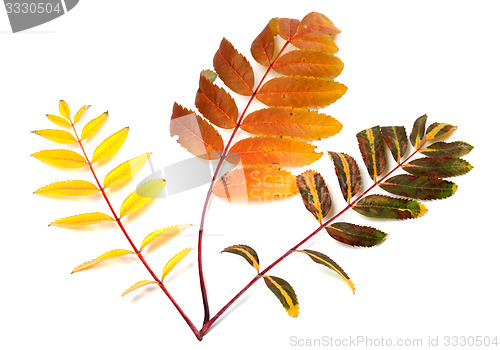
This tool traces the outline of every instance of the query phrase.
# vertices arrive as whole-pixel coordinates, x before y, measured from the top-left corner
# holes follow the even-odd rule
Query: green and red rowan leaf
[[[307,210],[312,213],[315,218],[321,223],[322,219],[328,215],[332,207],[332,203],[328,188],[322,176],[314,170],[309,170],[296,177],[297,187]]]
[[[422,158],[416,159],[404,165],[403,164],[403,169],[411,174],[419,176],[438,177],[440,178],[458,176],[468,173],[473,167],[468,162],[461,158],[449,157],[424,157]]]
[[[461,157],[468,154],[474,147],[466,142],[458,141],[453,142],[449,143],[440,141],[442,142],[436,142],[427,147],[420,150],[420,152],[426,156],[431,157]]]
[[[422,141],[424,141],[425,137],[426,124],[427,120],[427,115],[423,115],[415,120],[410,137],[410,141],[414,148],[418,149],[421,145]]]
[[[388,179],[381,184],[380,185],[381,188],[393,194],[417,199],[426,200],[442,199],[447,198],[453,195],[457,189],[457,185],[452,182],[433,177],[421,176],[416,176],[403,174],[401,175],[397,175]]]
[[[252,43],[250,51],[254,59],[260,64],[265,66],[269,66],[273,60],[274,54],[275,43],[274,38],[275,35],[272,30],[271,21],[270,21]]]
[[[349,203],[353,197],[358,193],[361,187],[361,177],[359,168],[354,158],[344,153],[328,152],[335,166],[335,170],[344,199]]]
[[[337,76],[342,72],[344,65],[340,59],[328,53],[316,50],[293,50],[279,57],[273,65],[273,69],[277,72],[284,75],[292,75],[322,78],[333,78]]]
[[[366,216],[376,218],[397,219],[402,220],[421,217],[428,211],[423,204],[416,201],[402,198],[398,198],[382,195],[368,195],[357,202],[353,209],[354,210],[359,213]]]
[[[408,145],[408,140],[404,126],[390,126],[388,127],[381,127],[380,129],[383,135],[384,140],[388,146],[395,161],[399,163],[401,159],[406,153]]]
[[[291,317],[297,317],[299,312],[299,307],[297,298],[295,292],[291,286],[288,282],[280,278],[272,276],[264,275],[263,277],[266,285],[273,293],[279,300],[287,312]]]
[[[367,168],[371,178],[375,181],[384,171],[386,167],[385,143],[379,125],[371,128],[363,130],[356,135],[357,137],[359,148],[364,162]]]
[[[387,234],[372,227],[356,225],[349,223],[341,222],[339,223],[335,223],[326,227],[325,228],[329,235],[337,241],[353,246],[362,247],[372,247],[383,242],[387,236]]]
[[[257,254],[255,250],[252,248],[246,245],[234,245],[228,247],[221,251],[221,253],[225,252],[235,254],[240,256],[244,258],[251,266],[255,268],[258,273],[259,271],[259,259]]]
[[[434,140],[438,138],[442,138],[446,137],[455,131],[457,127],[450,124],[444,123],[433,123],[427,128],[425,138],[426,141],[430,141]]]

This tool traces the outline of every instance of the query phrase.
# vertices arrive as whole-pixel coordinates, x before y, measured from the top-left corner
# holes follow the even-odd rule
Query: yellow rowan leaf
[[[69,180],[67,181],[56,182],[40,188],[35,191],[34,193],[42,195],[53,195],[76,196],[81,196],[93,194],[99,192],[99,189],[93,184],[87,181],[81,180]]]
[[[80,214],[63,218],[56,220],[49,224],[49,226],[70,227],[76,227],[90,225],[109,221],[113,221],[115,220],[108,215],[100,212],[94,212],[90,213]]]
[[[69,120],[70,120],[70,110],[68,105],[64,100],[60,100],[59,105],[59,110],[62,116]]]
[[[123,249],[116,249],[114,250],[113,250],[103,254],[96,258],[86,262],[73,269],[72,273],[74,273],[85,269],[105,261],[121,257],[127,255],[131,254],[135,254],[134,252],[129,250]]]
[[[50,120],[57,125],[65,127],[70,127],[71,125],[71,123],[65,119],[55,115],[47,114],[46,113],[46,117]]]
[[[104,188],[106,188],[117,185],[131,179],[139,170],[145,163],[147,159],[151,153],[146,153],[142,155],[129,160],[119,165],[108,173],[104,179],[103,184]]]
[[[78,112],[76,114],[74,118],[74,122],[72,123],[76,124],[83,116],[85,116],[87,111],[90,106],[91,105],[84,105],[84,106],[80,108]]]
[[[128,134],[129,129],[130,128],[126,127],[115,133],[102,142],[95,150],[92,158],[92,162],[98,162],[108,158],[112,156],[120,149],[124,142]]]
[[[100,116],[88,122],[82,130],[81,135],[81,140],[87,139],[95,133],[97,132],[97,131],[103,123],[107,118],[108,116],[108,112],[105,112]]]
[[[145,247],[149,245],[161,237],[168,235],[169,237],[173,237],[179,234],[186,229],[191,226],[193,225],[189,224],[178,224],[176,225],[172,225],[168,227],[157,230],[151,233],[147,236],[144,239],[141,245],[140,251],[142,251]]]
[[[73,135],[67,131],[55,129],[46,129],[42,130],[36,130],[32,132],[34,133],[41,136],[53,141],[60,143],[70,144],[71,143],[76,143],[77,141]]]
[[[73,151],[61,149],[57,149],[55,150],[47,150],[36,152],[32,156],[49,164],[50,164],[65,168],[79,168],[87,165],[87,161],[79,154]]]
[[[145,182],[135,191],[128,196],[122,204],[120,211],[120,218],[130,214],[140,209],[153,198],[158,195],[165,185],[165,180],[161,179],[156,179]]]
[[[162,282],[164,279],[175,267],[189,252],[193,250],[192,248],[187,248],[178,253],[168,261],[163,270],[162,277]]]
[[[136,283],[130,287],[122,293],[122,297],[131,292],[141,287],[151,284],[158,284],[158,282],[149,280],[143,280]]]

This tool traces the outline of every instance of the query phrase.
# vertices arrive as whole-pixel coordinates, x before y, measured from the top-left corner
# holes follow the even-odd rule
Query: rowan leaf
[[[139,186],[137,190],[133,192],[126,198],[122,204],[120,211],[120,219],[135,212],[140,209],[152,199],[154,198],[161,192],[165,185],[165,180],[161,179],[154,179],[146,182]]]
[[[371,178],[376,181],[377,177],[382,174],[386,167],[386,157],[383,137],[379,125],[371,128],[363,130],[356,135],[363,160],[367,168]]]
[[[75,124],[85,116],[88,110],[91,106],[89,105],[83,105],[75,115],[73,123]]]
[[[93,194],[99,192],[99,190],[94,184],[87,181],[81,180],[70,180],[66,181],[56,182],[40,188],[35,191],[34,193],[42,195],[71,196],[83,196]]]
[[[285,137],[259,136],[244,139],[239,141],[232,146],[229,153],[237,154],[241,160],[243,165],[307,165],[312,163],[319,159],[323,154],[315,151],[316,147],[309,142]],[[230,155],[227,159],[229,162],[236,163]]]
[[[162,237],[168,236],[173,238],[191,226],[191,224],[178,224],[176,225],[172,225],[152,232],[147,236],[143,240],[141,245],[140,250],[141,251],[147,246],[153,243]]]
[[[385,233],[372,227],[357,225],[343,222],[339,222],[326,227],[325,228],[329,235],[337,241],[353,246],[366,247],[372,247],[383,242],[388,235]]]
[[[406,153],[408,145],[408,140],[404,126],[390,126],[388,127],[381,127],[380,129],[382,133],[384,139],[390,150],[393,157],[398,164],[401,159]]]
[[[244,258],[249,264],[255,268],[258,273],[259,271],[259,259],[257,254],[255,250],[252,248],[246,245],[234,245],[228,247],[221,251],[221,253],[225,252],[235,254],[240,256]]]
[[[64,100],[60,100],[59,103],[59,110],[62,116],[67,119],[70,120],[70,110],[68,105]]]
[[[199,88],[196,95],[195,104],[198,109],[203,116],[212,123],[222,128],[231,129],[235,127],[238,116],[238,109],[234,100],[225,90],[217,86],[211,82],[204,76],[200,74]]]
[[[74,227],[85,226],[109,221],[113,221],[115,220],[108,215],[100,212],[94,212],[90,213],[80,214],[59,219],[54,221],[49,224],[49,226],[70,227]]]
[[[338,52],[338,47],[332,37],[326,36],[322,34],[316,33],[305,33],[296,35],[290,40],[293,45],[298,48],[303,49],[307,49],[316,50],[331,54],[334,54]]]
[[[285,18],[279,18],[277,24],[278,33],[281,38],[288,41],[289,40],[294,36],[297,30],[297,28],[299,24],[299,20],[295,19]]]
[[[256,95],[257,99],[261,102],[269,106],[283,107],[314,108],[323,107],[332,103],[342,97],[347,90],[346,86],[340,83],[324,78],[318,78],[294,76],[272,78],[263,85]]]
[[[162,283],[165,278],[175,267],[189,252],[193,250],[192,248],[186,248],[178,253],[168,261],[163,270],[162,275],[162,279],[161,277]]]
[[[297,298],[295,293],[293,289],[289,283],[282,279],[277,277],[265,275],[263,277],[266,285],[273,293],[279,300],[287,312],[291,317],[297,317],[299,312],[299,307]]]
[[[401,175],[397,175],[388,179],[381,184],[380,185],[381,188],[393,194],[417,199],[426,200],[443,199],[449,197],[454,194],[457,188],[456,184],[452,182],[433,177],[421,176],[415,176],[403,174]]]
[[[46,114],[46,117],[54,123],[59,126],[67,127],[71,127],[71,123],[67,120],[59,116],[48,114]]]
[[[309,170],[297,176],[296,179],[297,187],[307,210],[311,212],[316,219],[321,223],[322,219],[328,215],[332,207],[332,203],[328,188],[322,176],[314,170]]]
[[[316,50],[293,50],[279,57],[273,65],[273,69],[277,72],[284,75],[292,75],[312,77],[323,78],[332,78],[337,76],[342,72],[344,65],[342,61],[337,57],[325,52]]]
[[[414,148],[418,149],[421,145],[421,144],[425,137],[425,130],[427,118],[427,114],[422,116],[416,119],[413,126],[412,131],[410,135],[410,141]]]
[[[86,166],[88,164],[86,160],[80,154],[73,151],[61,149],[54,150],[44,150],[35,153],[31,155],[36,158],[49,164],[65,168],[78,168]]]
[[[232,44],[227,39],[223,38],[220,44],[219,48],[214,57],[213,62],[214,68],[222,81],[233,91],[239,94],[249,96],[253,94],[254,80],[254,73],[250,64],[246,58],[236,50]]]
[[[355,291],[355,287],[353,283],[349,277],[342,268],[329,257],[322,253],[317,251],[304,249],[305,250],[297,250],[297,252],[303,253],[309,256],[313,261],[326,267],[336,272],[347,282],[351,289],[354,295]]]
[[[36,130],[32,132],[36,134],[56,142],[66,144],[76,143],[77,141],[74,136],[70,133],[66,131],[57,129],[46,129],[42,130]]]
[[[330,37],[334,37],[341,32],[326,16],[320,13],[316,12],[311,12],[304,17],[300,22],[297,29],[297,35],[301,35],[309,33],[315,33],[325,35]]]
[[[295,180],[295,176],[288,172],[277,168],[266,166],[251,166],[235,169],[222,176],[214,185],[213,194],[219,197],[230,199],[240,199],[244,198],[253,199],[258,199],[276,197],[283,197],[293,195],[298,191]]]
[[[98,257],[84,263],[73,269],[72,273],[78,272],[100,263],[106,261],[121,257],[127,255],[131,254],[135,254],[134,252],[129,250],[123,249],[115,249],[111,251],[110,251],[99,256]]]
[[[274,56],[274,49],[275,45],[273,32],[269,23],[268,23],[259,35],[253,40],[250,51],[253,57],[256,61],[262,65],[266,66],[270,65]]]
[[[120,149],[124,142],[128,134],[129,129],[130,128],[126,127],[110,136],[99,145],[95,150],[93,154],[92,161],[93,163],[101,161],[106,159],[112,156]]]
[[[354,158],[344,153],[328,152],[331,158],[334,163],[336,173],[343,196],[346,202],[350,203],[352,197],[356,195],[359,191],[362,183],[359,168]]]
[[[224,142],[222,138],[213,126],[190,110],[184,108],[178,104],[174,103],[170,126],[170,132],[171,136],[178,135],[177,142],[184,148],[194,155],[203,159],[207,159],[211,160],[218,159],[224,148]]]
[[[422,158],[416,159],[404,165],[403,164],[403,169],[411,174],[419,176],[440,177],[440,178],[458,176],[468,173],[473,167],[465,160],[461,158],[449,157],[424,157]]]
[[[285,107],[271,107],[269,108],[261,109],[251,113],[244,119],[241,128],[250,133],[258,135],[271,136],[285,136],[299,138],[307,140],[317,140],[335,135],[342,129],[342,124],[334,118],[325,114],[313,110]]]
[[[427,129],[426,131],[425,140],[428,141],[434,140],[438,138],[443,138],[449,135],[455,131],[457,127],[450,124],[444,123],[432,123]]]
[[[132,179],[132,178],[146,162],[151,153],[147,153],[131,159],[119,165],[108,173],[105,177],[103,183],[103,187],[106,188],[112,187]]]
[[[103,114],[96,118],[88,122],[84,127],[81,132],[81,137],[80,135],[81,140],[84,140],[88,138],[97,132],[97,131],[108,117],[108,112],[104,112]]]
[[[422,217],[427,211],[426,206],[414,200],[410,200],[402,198],[398,198],[382,195],[370,195],[360,199],[352,209],[363,215],[370,217],[378,218],[397,219],[401,220]]]
[[[143,280],[136,283],[123,292],[121,296],[123,296],[122,297],[135,290],[144,286],[151,284],[158,284],[158,282],[149,280]]]
[[[420,150],[420,152],[426,156],[433,157],[460,157],[465,155],[469,153],[473,148],[470,144],[460,141],[450,142],[452,143],[442,142],[436,142],[427,147]]]

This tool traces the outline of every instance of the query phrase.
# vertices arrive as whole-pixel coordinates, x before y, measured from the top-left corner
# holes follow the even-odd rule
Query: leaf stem
[[[160,288],[166,295],[183,318],[195,335],[199,341],[203,339],[196,327],[168,291],[162,281],[157,277],[145,259],[140,250],[139,251],[130,237],[122,223],[119,216],[117,215],[106,194],[104,189],[95,173],[92,163],[89,159],[82,144],[82,140],[80,139],[72,121],[71,126],[72,128],[78,143],[82,151],[89,168],[103,197],[112,213],[113,216],[118,225],[129,243],[139,259],[143,264],[152,277],[157,283]]]
[[[242,112],[230,137],[221,155],[215,170],[208,189],[203,208],[200,221],[198,240],[198,267],[200,286],[204,309],[204,317],[203,326],[210,320],[210,314],[207,294],[203,272],[202,253],[202,243],[205,221],[209,203],[212,195],[214,186],[223,163],[228,153],[231,144],[236,134],[240,127],[249,107],[253,101],[264,81],[271,70],[274,63],[281,55],[290,42],[291,41],[286,41],[277,55],[268,67],[257,86],[253,92],[247,104]]]

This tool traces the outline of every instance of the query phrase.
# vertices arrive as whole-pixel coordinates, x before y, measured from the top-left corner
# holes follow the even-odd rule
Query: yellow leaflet
[[[143,184],[135,191],[128,196],[122,204],[120,211],[120,217],[123,217],[132,213],[140,209],[160,192],[164,188],[165,184],[165,180],[161,179],[155,179],[146,182]]]
[[[87,181],[81,180],[69,180],[67,181],[56,182],[40,188],[33,193],[44,195],[55,195],[76,196],[80,196],[89,195],[100,191],[94,184]]]
[[[145,237],[141,245],[140,251],[141,251],[147,246],[154,242],[156,240],[163,236],[168,234],[171,238],[179,234],[186,229],[191,226],[193,225],[189,224],[176,224],[178,225],[173,225],[168,227],[157,230],[151,233],[147,236]]]
[[[39,135],[56,142],[61,143],[76,143],[77,141],[73,135],[67,131],[55,129],[46,129],[42,130],[36,130],[32,132],[38,135]]]
[[[76,114],[74,118],[74,124],[75,124],[84,116],[85,116],[87,111],[90,106],[91,105],[84,105],[84,106],[80,108],[80,109]]]
[[[162,277],[162,282],[164,279],[183,258],[192,250],[194,250],[191,248],[187,248],[178,253],[172,258],[168,261],[163,270]]]
[[[156,284],[159,282],[148,280],[144,280],[136,283],[130,287],[122,293],[122,297],[131,292],[141,287],[151,284]]]
[[[65,168],[79,168],[87,165],[86,160],[79,154],[73,151],[60,149],[54,150],[47,150],[36,152],[32,156],[47,163]]]
[[[73,269],[72,273],[74,273],[82,270],[102,262],[124,256],[130,254],[135,254],[135,253],[129,250],[123,249],[116,249],[103,254],[96,258],[84,263]]]
[[[95,150],[92,158],[92,162],[98,162],[108,158],[115,154],[122,146],[127,136],[129,129],[130,128],[126,127],[115,133],[102,142]]]
[[[129,160],[121,164],[107,174],[103,182],[104,189],[106,188],[117,185],[131,179],[135,174],[145,163],[147,159],[151,153],[146,153],[142,155]]]
[[[65,127],[70,127],[71,125],[71,123],[65,119],[55,115],[47,114],[46,113],[46,117],[50,120],[57,125]]]
[[[59,105],[59,110],[62,116],[69,120],[70,120],[70,110],[68,105],[64,100],[60,100]]]
[[[108,112],[105,112],[100,116],[88,122],[82,130],[81,135],[81,140],[87,139],[88,138],[94,134],[100,127],[107,118],[108,116]]]
[[[72,216],[59,219],[52,222],[49,226],[72,227],[76,227],[90,225],[108,221],[113,221],[115,220],[106,214],[99,212],[80,214]]]

